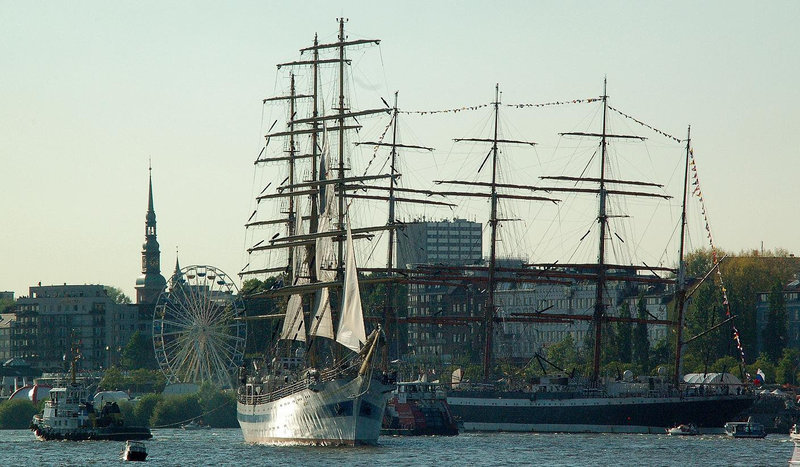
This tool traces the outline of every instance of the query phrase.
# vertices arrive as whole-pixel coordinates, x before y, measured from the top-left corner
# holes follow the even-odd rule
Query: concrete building
[[[413,264],[440,264],[459,265],[482,264],[482,224],[462,219],[434,221],[416,220],[406,223],[403,229],[398,233],[397,250],[397,264],[400,268]]]
[[[482,224],[463,219],[428,221],[423,219],[406,223],[404,229],[398,233],[397,250],[397,263],[400,268],[422,265],[441,265],[443,270],[432,272],[434,276],[455,276],[448,285],[424,284],[408,284],[408,317],[449,317],[480,316],[486,299],[469,275],[463,275],[463,271],[451,271],[444,269],[448,266],[482,265]],[[480,323],[457,326],[431,324],[409,323],[407,327],[408,348],[405,353],[410,361],[450,361],[454,355],[471,355],[476,357],[480,354],[482,338]]]
[[[11,325],[16,319],[16,315],[13,313],[2,313],[0,316],[0,365],[11,358]]]
[[[101,285],[31,286],[29,296],[19,298],[16,307],[16,319],[10,324],[11,356],[21,358],[35,368],[46,371],[64,370],[73,346],[80,351],[82,357],[79,363],[81,369],[101,369],[118,362],[120,353],[134,332],[139,328],[139,308],[134,305],[117,304],[108,294],[106,287]]]
[[[786,347],[795,348],[800,348],[800,279],[795,279],[785,285],[782,292],[785,304],[787,337]],[[770,292],[762,292],[758,294],[756,305],[756,318],[758,353],[764,351],[763,338],[763,331],[767,325],[770,308],[769,300]]]
[[[595,282],[574,280],[569,284],[535,284],[529,283],[517,284],[513,287],[501,285],[496,292],[499,318],[510,317],[516,313],[534,313],[541,312],[543,317],[549,314],[589,316],[593,314],[596,291]],[[494,342],[494,349],[496,357],[516,360],[528,360],[551,345],[562,342],[569,334],[579,349],[583,346],[588,333],[594,329],[591,321],[576,320],[567,322],[538,322],[534,323],[514,322],[501,322],[496,325],[497,332]],[[609,281],[606,285],[606,313],[610,316],[619,316],[619,310],[623,303],[627,303],[632,317],[636,317],[640,294],[644,295],[645,305],[651,319],[667,320],[667,304],[672,298],[672,292],[666,292],[664,288],[649,291],[621,281]],[[648,335],[652,346],[670,332],[666,325],[648,325]]]

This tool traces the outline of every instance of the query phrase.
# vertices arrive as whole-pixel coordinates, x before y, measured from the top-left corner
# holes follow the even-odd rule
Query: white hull
[[[358,376],[354,378],[341,378],[319,384],[274,401],[257,404],[244,403],[240,400],[237,404],[237,416],[246,442],[261,444],[355,445],[376,444],[379,436],[386,403],[393,387],[384,385],[377,379],[371,379],[367,376]]]

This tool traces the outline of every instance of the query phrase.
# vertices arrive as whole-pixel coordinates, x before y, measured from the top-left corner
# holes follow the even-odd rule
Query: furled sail
[[[347,226],[346,253],[344,288],[342,307],[336,341],[356,352],[360,351],[360,344],[366,343],[366,336],[357,272],[350,222],[348,215]]]
[[[280,338],[286,340],[306,341],[306,334],[305,319],[303,313],[302,297],[298,294],[294,294],[289,297]],[[296,278],[291,282],[295,285],[302,285],[309,281],[302,276],[298,272],[307,262],[304,248],[293,248],[291,273]],[[300,233],[302,216],[299,210],[296,214],[295,231]]]
[[[310,331],[310,335],[325,337],[330,339],[334,338],[329,292],[327,287],[319,290],[315,293],[314,304],[314,316],[312,320]],[[315,270],[317,279],[322,282],[330,282],[335,279],[336,273],[330,266],[335,264],[335,251],[332,237],[324,237],[316,239],[315,252]],[[333,186],[320,184],[320,202],[318,232],[331,231],[335,212],[335,199]],[[320,180],[326,180],[330,171],[329,150],[327,132],[323,132],[323,142],[319,170]]]

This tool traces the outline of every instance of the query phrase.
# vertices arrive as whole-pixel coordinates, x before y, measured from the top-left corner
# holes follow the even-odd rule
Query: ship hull
[[[669,428],[682,423],[695,423],[704,433],[721,432],[724,424],[752,405],[754,397],[747,395],[730,395],[687,397],[567,397],[560,398],[557,393],[544,398],[533,393],[509,392],[471,391],[460,394],[456,392],[449,394],[447,400],[452,412],[463,424],[464,431],[509,431],[542,432],[655,433],[662,434]]]
[[[341,378],[325,382],[273,401],[264,403],[244,403],[240,399],[237,404],[237,417],[246,442],[258,444],[348,445],[377,445],[383,415],[389,394],[393,387],[385,385],[379,380],[364,375],[353,378]]]
[[[33,430],[35,435],[41,440],[96,441],[112,441],[145,440],[153,438],[150,430],[145,427],[112,427],[92,429],[66,430],[59,430],[48,427],[34,427]]]

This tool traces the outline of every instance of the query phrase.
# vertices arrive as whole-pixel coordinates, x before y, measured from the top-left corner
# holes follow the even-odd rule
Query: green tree
[[[0,429],[24,429],[30,426],[32,418],[39,410],[34,403],[29,400],[21,399],[23,400],[10,400],[0,403]]]
[[[798,381],[797,376],[798,370],[800,367],[800,350],[791,348],[783,349],[782,357],[776,367],[776,382],[779,384],[787,384],[796,385]]]
[[[0,298],[0,313],[6,313],[9,309],[15,305],[15,301],[11,299],[6,298],[2,298],[1,300]]]
[[[569,371],[571,369],[579,365],[578,356],[575,342],[571,334],[567,334],[567,336],[560,342],[552,345],[547,348],[547,359],[561,369]]]
[[[765,353],[761,353],[758,358],[751,364],[747,366],[747,370],[751,377],[755,377],[759,368],[765,374],[765,383],[770,384],[774,383],[776,380],[776,366]]]
[[[646,303],[644,297],[640,295],[637,306],[637,317],[640,321],[636,325],[633,331],[632,351],[634,363],[639,367],[642,374],[649,374],[649,356],[650,350],[646,320],[648,317],[646,307]]]
[[[163,397],[155,406],[150,421],[150,426],[159,427],[172,426],[176,426],[188,420],[199,416],[203,414],[203,410],[198,401],[198,397],[195,393],[190,395],[172,396]]]
[[[160,394],[151,393],[153,394],[146,394],[141,397],[135,405],[133,410],[135,422],[135,424],[141,426],[150,426],[150,420],[153,414],[154,409],[163,398],[164,397]]]
[[[123,368],[128,370],[143,369],[156,369],[158,365],[155,357],[153,345],[151,340],[137,330],[131,337],[122,352],[122,358],[121,363]]]
[[[236,397],[234,391],[222,391],[208,383],[203,383],[200,388],[197,394],[199,403],[203,411],[202,419],[204,423],[216,428],[234,428],[239,427],[236,414]]]
[[[632,326],[630,322],[621,322],[615,323],[618,344],[617,347],[617,358],[620,362],[629,363],[632,361]],[[619,309],[619,317],[625,319],[629,319],[632,317],[629,305],[627,301],[624,301]]]
[[[131,384],[130,378],[122,373],[118,367],[107,368],[98,386],[104,390],[128,390]]]
[[[762,332],[762,343],[761,350],[765,352],[769,357],[771,361],[777,361],[781,359],[783,350],[786,343],[787,326],[786,313],[786,306],[781,282],[775,282],[769,294],[769,309],[767,315],[767,322]]]
[[[122,290],[116,287],[110,286],[105,286],[104,288],[107,294],[115,303],[120,304],[132,304],[131,298],[126,295]]]

